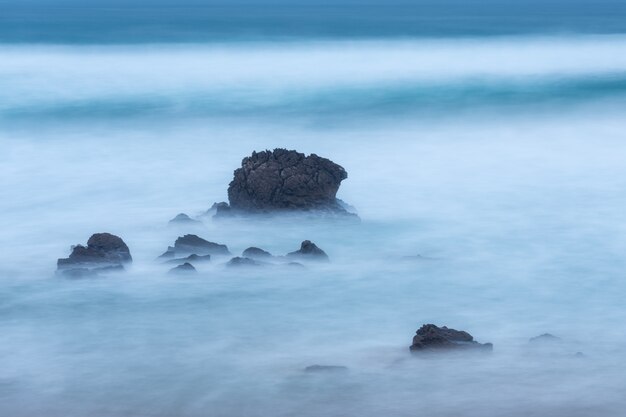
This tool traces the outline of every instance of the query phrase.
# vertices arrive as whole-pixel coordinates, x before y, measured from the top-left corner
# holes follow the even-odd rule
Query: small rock
[[[563,340],[560,338],[549,333],[546,333],[529,339],[529,343],[535,343],[533,344],[542,343],[561,343]]]
[[[167,273],[172,274],[192,274],[197,272],[196,268],[192,265],[189,263],[184,263],[173,268]]]
[[[158,257],[159,259],[164,258],[174,258],[176,254],[176,251],[174,247],[170,246],[168,246],[168,248],[163,254]]]
[[[433,324],[426,324],[417,330],[416,334],[413,339],[413,343],[410,347],[410,351],[415,353],[420,352],[428,352],[458,350],[468,350],[466,349],[491,351],[494,346],[490,343],[481,344],[475,341],[469,333],[452,329],[445,327],[439,327]]]
[[[104,273],[114,271],[119,271],[124,269],[123,265],[132,262],[132,258],[128,247],[120,237],[107,233],[98,233],[91,236],[87,242],[87,246],[79,245],[74,246],[69,257],[58,259],[57,264],[58,269],[63,275],[75,277],[92,275],[98,272]]]
[[[243,251],[242,256],[243,257],[254,259],[267,259],[272,258],[272,254],[264,250],[257,247],[250,247]]]
[[[226,265],[229,267],[250,267],[252,266],[256,267],[265,265],[266,264],[252,259],[244,257],[235,257],[228,261]]]
[[[305,259],[312,259],[319,260],[328,261],[329,259],[326,253],[311,241],[306,240],[301,243],[301,247],[298,251],[292,252],[287,254],[288,257],[299,257]]]
[[[190,253],[206,255],[206,254],[215,255],[231,255],[226,245],[210,242],[197,236],[198,235],[187,234],[177,239],[175,243],[174,248],[176,253]]]
[[[325,372],[344,372],[348,371],[348,368],[344,366],[330,365],[312,365],[305,368],[304,367],[304,372],[312,373]]]
[[[171,219],[168,223],[170,225],[200,225],[203,223],[199,221],[194,219],[193,219],[186,214],[184,213],[179,213],[175,218]]]
[[[211,260],[211,255],[207,255],[201,256],[196,254],[192,254],[184,258],[178,258],[167,261],[166,263],[174,263],[178,264],[182,263],[203,262],[207,262]]]

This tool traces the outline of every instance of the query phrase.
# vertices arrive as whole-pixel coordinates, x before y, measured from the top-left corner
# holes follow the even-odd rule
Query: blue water
[[[623,2],[458,1],[323,5],[306,2],[293,5],[145,2],[36,1],[0,3],[0,281],[0,415],[13,416],[465,416],[624,416],[626,380],[624,320],[626,230],[625,105],[626,95],[626,9]],[[328,157],[349,171],[338,196],[358,208],[361,224],[319,221],[215,222],[205,217],[201,228],[170,228],[166,222],[180,212],[200,216],[213,202],[226,200],[226,187],[244,155],[279,146]],[[155,258],[179,236],[190,232],[227,245],[236,256],[248,246],[258,246],[280,255],[296,249],[303,239],[312,239],[330,255],[331,263],[298,270],[228,270],[220,258],[200,267],[197,277],[171,277]],[[71,246],[102,230],[118,234],[128,243],[135,261],[126,273],[99,279],[65,280],[54,275],[56,259],[67,256]],[[429,322],[469,331],[480,341],[495,343],[492,356],[413,359],[407,351],[414,331]],[[534,352],[526,341],[547,331],[563,338],[565,344]],[[348,373],[311,375],[301,370],[310,364],[347,365]]]

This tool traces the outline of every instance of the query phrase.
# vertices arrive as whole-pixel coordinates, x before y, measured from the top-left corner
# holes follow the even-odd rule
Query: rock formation
[[[71,253],[68,258],[64,258],[58,259],[57,264],[58,270],[65,275],[74,277],[81,276],[95,275],[99,272],[105,272],[125,269],[122,265],[132,262],[132,258],[128,247],[120,237],[107,233],[98,233],[91,236],[87,242],[87,246],[79,245],[74,246]]]
[[[214,205],[217,216],[236,213],[245,214],[284,212],[313,211],[354,216],[344,208],[344,204],[339,202],[336,197],[341,181],[347,178],[347,173],[344,168],[329,160],[313,154],[306,156],[293,150],[276,149],[272,151],[253,152],[252,155],[243,159],[241,168],[235,170],[233,179],[228,188],[228,195],[230,206]]]
[[[179,265],[169,270],[168,274],[193,274],[197,272],[194,266],[189,263],[186,263]]]
[[[413,343],[410,347],[411,352],[429,352],[459,350],[478,350],[491,351],[494,346],[490,343],[483,344],[476,342],[470,334],[464,331],[460,331],[443,327],[439,327],[433,324],[426,324],[417,330],[416,334],[413,339]]]
[[[168,250],[164,255],[168,253],[179,254],[214,255],[231,255],[226,245],[211,242],[192,234],[188,234],[178,238],[177,237],[172,251],[169,247]]]
[[[270,259],[273,257],[272,254],[264,250],[257,247],[250,247],[243,251],[242,256],[242,257],[254,259]]]
[[[287,254],[287,257],[315,260],[324,261],[328,261],[329,259],[326,253],[311,241],[306,240],[301,243],[301,246],[299,250],[292,252]]]

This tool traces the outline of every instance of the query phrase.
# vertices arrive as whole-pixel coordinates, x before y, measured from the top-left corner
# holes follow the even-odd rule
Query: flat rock
[[[305,259],[311,260],[328,261],[329,259],[326,253],[311,241],[306,240],[301,243],[300,249],[296,251],[288,253],[286,257]]]
[[[234,173],[234,177],[228,187],[229,209],[221,208],[223,212],[230,211],[244,213],[268,213],[284,211],[319,211],[352,216],[336,198],[340,183],[347,178],[347,173],[343,167],[329,160],[313,154],[307,156],[294,150],[276,149],[272,151],[253,152],[251,156],[244,158],[241,165]]]
[[[490,343],[486,343],[482,344],[475,341],[469,333],[445,327],[439,327],[433,324],[426,324],[417,330],[416,334],[413,339],[413,343],[410,347],[410,351],[415,353],[457,350],[478,350],[491,351],[494,346]]]
[[[543,334],[529,339],[529,343],[534,344],[547,344],[562,343],[563,341],[562,339],[549,333],[545,333]]]

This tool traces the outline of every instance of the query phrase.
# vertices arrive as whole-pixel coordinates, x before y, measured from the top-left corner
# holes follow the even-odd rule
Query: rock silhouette
[[[216,243],[208,241],[197,236],[197,235],[188,234],[176,239],[172,252],[168,247],[168,251],[161,256],[172,253],[177,254],[182,253],[202,255],[231,255],[226,245]]]
[[[325,261],[329,260],[328,256],[325,252],[312,242],[308,240],[306,240],[301,243],[301,246],[299,250],[292,252],[287,254],[287,257],[307,259],[314,260]]]
[[[231,210],[246,213],[269,213],[279,211],[319,211],[351,215],[336,198],[341,181],[347,178],[347,173],[343,167],[329,160],[313,154],[307,156],[294,150],[276,149],[272,151],[253,152],[251,156],[244,158],[241,167],[234,172],[234,178],[228,187],[228,196]],[[217,210],[217,214],[231,212],[224,207]]]
[[[107,233],[98,233],[92,235],[87,242],[87,246],[79,245],[74,246],[71,253],[68,258],[64,258],[58,259],[57,264],[58,270],[67,276],[88,276],[103,272],[119,270],[124,270],[123,265],[132,262],[132,258],[128,247],[120,237]]]
[[[490,342],[483,344],[476,342],[470,334],[464,331],[460,331],[444,327],[439,327],[433,324],[426,324],[417,330],[416,334],[410,347],[410,352],[428,352],[454,350],[467,350],[465,349],[492,351],[493,346]]]
[[[197,272],[195,267],[189,263],[185,263],[177,266],[169,270],[168,274],[193,274]]]

